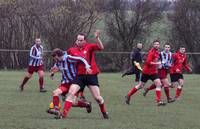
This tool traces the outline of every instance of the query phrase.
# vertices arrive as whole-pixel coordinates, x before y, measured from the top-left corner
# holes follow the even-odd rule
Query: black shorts
[[[150,79],[150,80],[154,81],[155,79],[159,79],[158,75],[156,74],[148,75],[150,74],[142,74],[141,81],[145,83]]]
[[[182,74],[178,73],[173,73],[175,74],[170,74],[171,83],[172,82],[176,82],[180,79],[184,79]]]
[[[85,88],[83,87],[90,85],[94,85],[99,86],[98,79],[97,75],[95,74],[96,75],[91,75],[87,74],[89,75],[78,75],[72,82],[72,84],[76,84],[80,86],[82,90],[83,89]]]

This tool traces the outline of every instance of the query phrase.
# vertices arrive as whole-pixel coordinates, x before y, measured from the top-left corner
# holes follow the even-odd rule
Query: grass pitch
[[[92,101],[93,110],[91,114],[86,113],[86,110],[82,108],[72,108],[67,119],[61,120],[55,120],[52,115],[47,114],[45,111],[48,107],[51,100],[51,93],[59,84],[60,75],[58,73],[54,81],[50,80],[46,72],[45,80],[45,84],[48,90],[48,93],[39,93],[38,81],[36,73],[27,84],[23,92],[19,92],[17,88],[24,76],[25,72],[21,71],[0,71],[1,74],[0,79],[0,129],[200,129],[200,99],[199,95],[200,91],[200,75],[185,75],[185,83],[181,100],[163,107],[157,107],[155,101],[155,96],[154,91],[150,92],[145,99],[142,95],[143,90],[140,91],[133,96],[131,101],[131,105],[125,105],[124,97],[128,91],[134,84],[134,77],[132,76],[121,78],[121,74],[117,73],[116,74],[106,73],[99,74],[99,79],[101,87],[101,93],[105,100],[106,106],[109,113],[110,119],[106,120],[103,119],[98,106],[91,96],[87,88],[86,87],[85,93],[88,100]],[[174,89],[171,89],[172,93],[170,94],[174,95]],[[165,99],[164,93],[161,98]]]

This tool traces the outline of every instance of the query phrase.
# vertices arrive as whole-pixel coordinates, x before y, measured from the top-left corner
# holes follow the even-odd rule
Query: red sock
[[[153,83],[151,86],[147,87],[147,90],[152,90],[156,88],[156,87]]]
[[[133,87],[129,92],[127,95],[129,97],[130,97],[135,93],[136,93],[138,89],[135,87]]]
[[[183,88],[177,88],[176,91],[176,96],[174,97],[178,98],[180,96],[182,89]]]
[[[99,105],[100,109],[102,113],[105,113],[106,112],[105,105],[104,103],[100,104]]]
[[[83,101],[79,100],[76,104],[73,104],[73,107],[86,107],[87,105],[87,103]]]
[[[39,80],[40,89],[43,89],[45,87],[43,85],[44,81],[43,77],[40,77]]]
[[[161,90],[156,90],[156,101],[159,102],[160,102],[161,96]]]
[[[164,87],[164,90],[167,98],[169,98],[170,97],[169,92],[169,87]]]
[[[24,77],[23,81],[21,85],[22,86],[24,86],[27,82],[29,79],[29,77]]]
[[[66,101],[64,105],[63,116],[65,119],[67,117],[68,113],[72,106],[72,102],[68,101]]]
[[[59,102],[59,97],[57,96],[53,96],[53,99],[54,109],[58,110]]]
[[[80,97],[84,97],[84,93],[82,91],[78,93],[80,94]]]

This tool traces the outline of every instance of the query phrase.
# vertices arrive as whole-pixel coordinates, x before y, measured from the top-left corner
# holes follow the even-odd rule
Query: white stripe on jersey
[[[43,48],[41,44],[38,48],[36,45],[36,44],[32,46],[30,51],[29,58],[29,66],[38,66],[43,65],[42,55],[43,53]]]

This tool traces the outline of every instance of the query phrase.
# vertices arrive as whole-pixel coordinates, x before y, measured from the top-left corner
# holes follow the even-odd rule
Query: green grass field
[[[101,87],[102,96],[104,97],[110,118],[109,120],[104,120],[102,117],[98,106],[92,98],[87,88],[85,92],[87,98],[92,102],[93,110],[91,114],[86,113],[85,109],[77,108],[72,108],[67,119],[56,120],[50,115],[45,112],[51,99],[51,91],[56,88],[59,83],[60,76],[56,74],[56,80],[51,81],[46,74],[45,79],[45,84],[48,90],[48,93],[39,93],[37,77],[36,73],[26,86],[25,91],[20,92],[16,89],[26,72],[20,71],[0,71],[1,74],[0,79],[0,129],[200,129],[200,99],[199,95],[200,91],[200,75],[185,75],[185,84],[181,100],[163,107],[157,107],[155,101],[154,92],[149,93],[145,99],[142,95],[142,90],[135,94],[129,106],[124,104],[124,97],[128,90],[132,87],[133,83],[134,77],[130,76],[122,79],[119,73],[114,74],[108,73],[104,73],[100,74],[99,79]],[[174,94],[174,89],[172,89],[172,93]],[[163,99],[165,99],[164,94],[163,95]]]

